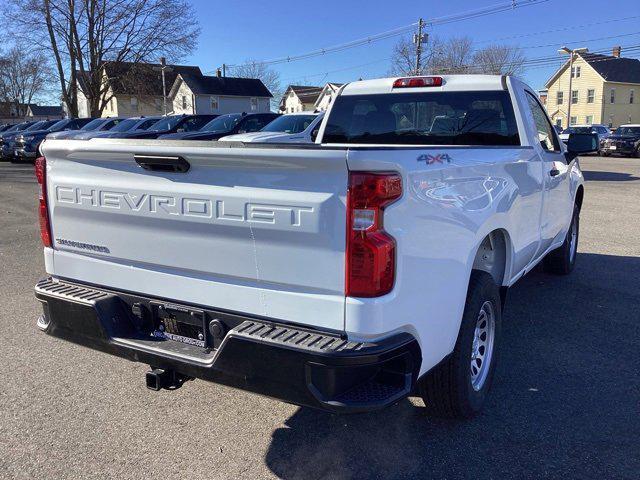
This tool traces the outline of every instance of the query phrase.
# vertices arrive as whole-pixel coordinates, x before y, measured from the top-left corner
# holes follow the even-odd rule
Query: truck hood
[[[640,135],[611,135],[606,139],[613,140],[618,140],[618,141],[622,140],[631,141],[635,141],[640,139]]]

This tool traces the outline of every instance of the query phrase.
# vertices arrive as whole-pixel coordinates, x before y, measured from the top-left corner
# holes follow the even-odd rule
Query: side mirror
[[[317,137],[319,133],[319,128],[315,128],[311,133],[310,137],[312,142],[315,142]]]
[[[599,148],[599,142],[598,135],[594,133],[583,134],[581,133],[573,133],[569,135],[567,143],[567,161],[571,161],[579,155],[587,153],[591,153],[598,152]]]
[[[176,132],[185,132],[185,128],[181,127],[177,129]]]

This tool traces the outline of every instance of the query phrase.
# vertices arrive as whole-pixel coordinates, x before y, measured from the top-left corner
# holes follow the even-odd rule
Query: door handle
[[[550,176],[554,177],[560,174],[560,170],[556,169],[558,168],[554,168],[550,170],[549,173]]]
[[[183,173],[187,172],[190,168],[190,164],[182,157],[141,155],[136,154],[134,157],[136,163],[146,170]]]

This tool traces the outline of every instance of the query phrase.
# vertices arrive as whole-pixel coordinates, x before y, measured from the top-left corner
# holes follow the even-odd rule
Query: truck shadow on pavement
[[[580,253],[575,271],[569,277],[554,277],[536,269],[519,282],[510,292],[504,317],[502,351],[492,393],[483,413],[472,421],[454,421],[425,416],[420,399],[405,400],[381,412],[342,416],[301,408],[286,421],[286,427],[275,431],[266,456],[266,465],[281,479],[499,478],[633,478],[640,466],[638,455],[640,374],[637,351],[640,333],[640,258]]]
[[[616,172],[594,171],[590,171],[586,170],[588,171],[583,171],[584,178],[588,181],[636,181],[640,180],[640,177],[637,177],[630,173]]]

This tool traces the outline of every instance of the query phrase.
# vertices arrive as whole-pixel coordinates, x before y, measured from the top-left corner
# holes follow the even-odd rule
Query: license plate
[[[618,148],[614,145],[610,145],[609,148],[611,150],[615,150]]]
[[[178,342],[203,348],[207,347],[206,345],[205,313],[201,310],[193,309],[179,305],[151,302],[151,308],[154,328],[151,335],[155,338]]]

